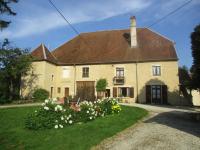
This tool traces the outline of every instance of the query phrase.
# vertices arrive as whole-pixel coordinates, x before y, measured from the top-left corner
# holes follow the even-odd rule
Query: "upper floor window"
[[[69,78],[70,76],[70,69],[68,68],[63,68],[63,72],[62,77],[65,78]]]
[[[82,77],[86,78],[89,77],[89,67],[83,67],[82,70]]]
[[[116,68],[116,76],[119,77],[124,77],[124,68]]]
[[[161,67],[159,66],[152,66],[153,77],[154,76],[160,76],[161,74]]]

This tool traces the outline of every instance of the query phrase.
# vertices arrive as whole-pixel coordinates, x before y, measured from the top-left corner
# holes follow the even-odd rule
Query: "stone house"
[[[68,41],[54,50],[50,52],[45,45],[42,44],[30,53],[35,59],[33,63],[33,73],[37,75],[37,80],[35,80],[34,86],[46,89],[50,92],[51,97],[66,97],[70,95],[76,95],[82,99],[86,99],[97,96],[97,93],[95,89],[96,81],[101,78],[107,78],[108,84],[105,97],[123,97],[127,102],[133,102],[163,104],[179,104],[179,97],[178,60],[174,44],[174,42],[158,33],[147,28],[136,28],[136,17],[130,17],[130,29],[111,30],[86,33],[82,33],[78,36]],[[25,95],[31,90],[25,86],[22,94]]]

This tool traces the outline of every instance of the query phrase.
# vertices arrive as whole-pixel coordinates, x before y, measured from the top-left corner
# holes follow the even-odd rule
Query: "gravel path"
[[[151,107],[145,106],[150,112],[149,116],[137,124],[131,127],[111,138],[107,139],[102,142],[96,147],[91,149],[95,149],[124,150],[200,150],[200,123],[196,122],[191,119],[191,112],[194,111],[172,108],[163,109],[158,107],[153,108]]]

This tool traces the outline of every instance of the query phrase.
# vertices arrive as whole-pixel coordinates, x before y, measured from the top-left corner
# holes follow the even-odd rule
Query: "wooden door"
[[[79,81],[75,82],[77,83],[77,89],[76,93],[78,98],[80,97],[81,101],[83,100],[94,101],[95,99],[95,88],[94,83],[96,82],[92,81]]]
[[[69,95],[69,88],[67,86],[64,91],[64,97],[66,97],[66,99]]]

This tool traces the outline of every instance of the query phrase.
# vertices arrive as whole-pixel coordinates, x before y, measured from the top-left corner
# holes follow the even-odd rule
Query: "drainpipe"
[[[138,93],[138,73],[137,69],[138,71],[137,66],[137,60],[136,62],[136,89],[137,93],[136,98],[136,102],[139,102]]]
[[[74,63],[74,98],[76,94],[76,86],[75,88],[76,84],[76,65]]]

